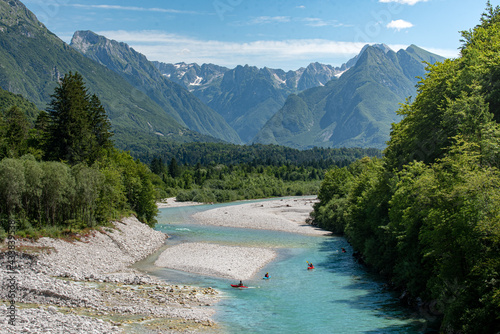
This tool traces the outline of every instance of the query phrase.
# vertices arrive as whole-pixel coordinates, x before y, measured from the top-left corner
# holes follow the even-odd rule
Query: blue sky
[[[63,40],[69,43],[74,32],[78,30],[91,30],[108,38],[127,43],[136,50],[146,55],[148,59],[171,63],[181,62],[212,63],[232,68],[238,65],[246,65],[296,70],[313,62],[318,62],[338,66],[355,56],[365,44],[385,43],[396,51],[413,44],[447,57],[457,57],[460,44],[460,31],[472,28],[478,23],[486,5],[486,0],[281,0],[145,0],[141,1],[117,0],[21,0],[49,29]],[[493,6],[499,5],[500,0],[491,0]]]

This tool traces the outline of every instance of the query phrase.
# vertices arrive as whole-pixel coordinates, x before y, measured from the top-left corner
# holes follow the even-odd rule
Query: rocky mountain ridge
[[[404,50],[394,51],[388,48],[377,46],[366,46],[357,58],[355,64],[336,81],[332,80],[327,85],[306,90],[298,94],[290,94],[283,107],[264,125],[252,142],[267,144],[278,144],[303,149],[314,147],[372,147],[384,149],[389,136],[391,124],[401,119],[395,112],[401,102],[416,93],[416,85],[420,77],[425,75],[425,64],[445,59],[413,45]]]
[[[134,87],[145,94],[160,106],[165,112],[176,120],[179,124],[197,132],[237,144],[241,143],[240,138],[219,114],[207,106],[185,88],[165,78],[146,57],[124,43],[111,40],[90,31],[77,31],[73,36],[70,45],[84,55],[118,74]]]
[[[41,109],[45,108],[61,76],[69,72],[79,72],[87,83],[90,92],[98,94],[108,114],[120,148],[134,150],[143,150],[158,140],[157,146],[163,141],[224,141],[234,143],[256,143],[277,144],[297,148],[354,146],[383,148],[392,123],[399,120],[395,112],[407,97],[415,94],[416,77],[425,75],[425,62],[432,63],[445,59],[412,45],[406,49],[395,52],[384,44],[368,45],[355,57],[339,67],[315,63],[294,71],[247,66],[238,66],[232,69],[211,64],[166,64],[150,61],[125,43],[109,40],[90,31],[76,32],[71,46],[62,41],[43,26],[19,0],[0,0],[0,59],[3,67],[0,73],[0,87],[10,92],[20,94],[34,103]]]

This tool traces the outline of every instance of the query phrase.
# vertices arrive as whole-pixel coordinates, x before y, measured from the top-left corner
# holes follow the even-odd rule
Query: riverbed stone
[[[160,294],[172,289],[170,285],[154,277],[146,275],[130,268],[131,264],[146,257],[164,245],[167,235],[154,230],[132,217],[114,223],[115,230],[106,229],[92,232],[78,241],[67,241],[41,237],[37,242],[17,240],[17,246],[36,250],[36,254],[16,253],[15,275],[16,281],[16,326],[9,325],[6,317],[0,316],[0,334],[9,333],[122,333],[124,322],[118,320],[110,321],[107,315],[148,315],[143,319],[156,318],[181,318],[189,320],[210,321],[215,310],[198,306],[200,303],[215,303],[214,297],[209,302],[206,296],[191,296],[187,290],[170,299],[164,298],[160,304],[157,297],[148,295],[148,290]],[[0,254],[0,281],[3,287],[10,273],[6,272],[6,252]],[[7,289],[1,288],[0,293],[0,315],[5,315],[8,309]],[[182,299],[190,308],[179,308],[179,303]],[[98,317],[107,316],[103,320]]]

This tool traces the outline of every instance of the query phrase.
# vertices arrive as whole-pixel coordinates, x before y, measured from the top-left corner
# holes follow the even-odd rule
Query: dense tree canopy
[[[500,180],[500,27],[500,7],[493,8],[489,3],[478,27],[462,33],[464,43],[459,58],[429,66],[427,75],[418,85],[418,96],[400,107],[399,113],[405,118],[393,127],[390,140],[383,159],[364,159],[349,166],[327,172],[319,193],[320,202],[316,206],[313,214],[314,222],[320,226],[345,235],[363,261],[385,275],[412,300],[423,299],[442,320],[441,331],[453,333],[500,333]]]

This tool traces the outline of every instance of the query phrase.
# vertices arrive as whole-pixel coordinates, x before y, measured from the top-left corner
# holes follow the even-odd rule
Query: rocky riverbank
[[[128,218],[113,223],[115,228],[102,228],[76,240],[68,241],[42,238],[35,242],[15,240],[16,254],[13,271],[8,268],[6,245],[0,255],[0,281],[2,285],[0,292],[0,333],[179,333],[214,332],[215,327],[211,317],[215,311],[210,306],[217,302],[217,293],[214,289],[171,285],[130,268],[131,264],[149,255],[164,245],[166,235],[152,229],[133,218]],[[8,308],[12,296],[16,306],[15,326],[9,325]],[[8,285],[15,281],[15,289]]]
[[[315,227],[306,222],[313,210],[313,206],[317,201],[317,197],[295,197],[264,201],[253,203],[243,203],[235,206],[221,207],[196,213],[192,217],[199,223],[205,225],[210,225],[243,228],[272,230],[311,235],[327,235],[332,233]]]

